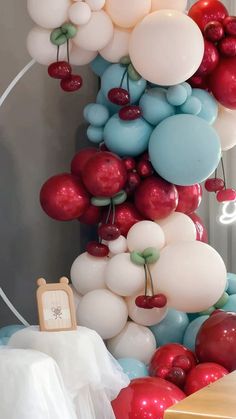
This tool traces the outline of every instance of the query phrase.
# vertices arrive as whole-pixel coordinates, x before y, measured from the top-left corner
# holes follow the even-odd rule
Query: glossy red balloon
[[[71,173],[77,176],[81,177],[84,167],[88,161],[94,154],[98,152],[99,151],[95,148],[93,147],[89,147],[81,150],[76,153],[71,162]]]
[[[156,220],[164,218],[171,214],[176,208],[178,204],[178,194],[177,190],[174,185],[169,183],[161,178],[156,176],[152,176],[142,181],[142,182],[135,192],[135,205],[139,212],[145,217],[152,220]]]
[[[112,153],[104,151],[104,152],[95,153],[88,161],[84,167],[82,173],[82,179],[85,185],[88,190],[93,196],[104,197],[111,197],[118,193],[124,186],[126,182],[127,178],[127,172],[124,165],[123,161],[119,157]]]
[[[232,109],[236,109],[236,57],[232,58],[225,58],[220,60],[219,64],[213,72],[209,75],[208,80],[208,84],[210,89],[215,97],[221,104],[227,108]]]
[[[82,87],[83,81],[82,77],[79,75],[75,75],[71,74],[69,77],[62,79],[60,83],[61,89],[65,91],[66,92],[73,92],[78,90]]]
[[[236,36],[236,17],[234,16],[228,16],[224,21],[223,23],[225,31],[228,35],[235,36]]]
[[[185,385],[184,390],[187,395],[189,395],[218,380],[224,376],[228,374],[227,369],[218,364],[214,363],[203,363],[198,365],[190,371],[187,376]]]
[[[94,225],[98,224],[101,219],[101,208],[95,206],[91,204],[89,206],[81,217],[78,218],[78,222],[79,221],[84,224],[90,225]]]
[[[220,42],[219,47],[220,53],[226,57],[235,57],[236,55],[236,38],[232,36],[230,36],[225,38]]]
[[[178,205],[176,209],[177,212],[181,212],[187,214],[189,214],[193,212],[200,206],[202,198],[202,188],[200,184],[194,184],[196,185],[188,186],[176,186],[178,193],[179,198]]]
[[[228,16],[228,12],[226,8],[223,3],[217,0],[199,0],[191,7],[188,14],[198,25],[202,31],[203,31],[205,27],[209,22],[214,21],[223,22],[224,19]]]
[[[146,418],[151,419],[162,419],[164,416],[164,412],[170,407],[185,398],[185,394],[177,387],[171,383],[159,378],[155,378],[145,377],[132,380],[128,387],[124,388],[120,393],[116,399],[111,403],[115,414],[116,419],[142,419]]]
[[[114,221],[117,226],[119,227],[121,234],[121,235],[126,236],[130,228],[136,223],[143,220],[144,219],[137,210],[134,205],[130,202],[126,202],[124,203],[116,206],[115,209],[115,217]],[[103,221],[105,221],[107,214],[107,208],[104,212]],[[110,223],[112,219],[112,215],[111,214],[109,220]]]
[[[188,214],[188,215],[192,220],[194,223],[196,228],[197,234],[196,240],[199,241],[206,243],[208,243],[208,233],[206,228],[201,218],[195,213],[191,213],[193,214]]]
[[[207,40],[211,42],[218,42],[223,38],[225,34],[224,31],[224,27],[222,23],[217,21],[211,21],[205,26],[204,31],[204,35]]]
[[[202,362],[214,362],[219,364],[226,368],[227,370],[232,371],[236,369],[236,313],[230,312],[225,312],[221,312],[215,313],[204,322],[199,331],[196,340],[196,352],[198,359]]]
[[[189,84],[194,88],[199,88],[204,90],[208,90],[207,79],[206,77],[198,75],[199,74],[194,74],[188,81]]]
[[[63,79],[68,77],[71,75],[72,69],[69,63],[65,61],[58,61],[50,64],[48,68],[48,73],[50,77],[57,79]]]
[[[40,193],[40,202],[43,209],[51,218],[61,221],[69,221],[77,218],[83,214],[89,206],[90,201],[89,199],[89,195],[81,182],[78,178],[70,174],[65,173],[54,176],[47,180],[45,184],[42,187]]]
[[[213,43],[206,40],[204,40],[205,47],[203,59],[199,68],[198,69],[196,74],[201,76],[205,76],[211,73],[216,67],[218,65],[220,56],[216,47]]]

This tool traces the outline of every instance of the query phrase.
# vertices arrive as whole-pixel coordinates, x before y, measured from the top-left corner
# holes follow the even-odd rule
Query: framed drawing
[[[39,319],[39,326],[41,331],[48,331],[52,332],[59,331],[76,330],[77,327],[73,293],[69,285],[69,280],[63,276],[58,283],[49,283],[47,284],[45,279],[41,278],[37,280],[38,289],[37,290],[37,300]]]

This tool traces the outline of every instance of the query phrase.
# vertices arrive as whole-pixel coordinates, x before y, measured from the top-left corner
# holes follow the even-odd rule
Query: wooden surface
[[[209,418],[232,419],[236,419],[236,371],[235,371],[211,385],[188,397],[179,403],[167,410],[163,419],[198,419]]]

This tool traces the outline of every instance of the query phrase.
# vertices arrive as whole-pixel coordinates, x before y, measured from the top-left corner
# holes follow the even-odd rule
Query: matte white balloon
[[[105,4],[105,0],[85,0],[85,2],[89,5],[90,9],[94,11],[98,11],[102,9],[103,8]]]
[[[75,309],[77,312],[78,306],[80,303],[82,299],[82,295],[80,295],[77,291],[73,286],[74,285],[70,285],[71,288],[73,293],[74,301]]]
[[[124,300],[120,297],[107,290],[95,290],[85,295],[82,299],[77,312],[77,318],[80,325],[94,330],[104,339],[109,339],[119,334],[126,324],[128,315],[127,305]]]
[[[171,215],[164,219],[156,221],[160,225],[163,230],[165,236],[166,244],[170,244],[183,241],[192,241],[196,240],[196,228],[191,218],[184,214],[179,212],[175,212],[171,214]]]
[[[226,151],[232,148],[236,145],[236,111],[230,110],[221,106],[220,105],[218,116],[214,125],[215,130],[218,132],[220,139],[223,152],[224,151]]]
[[[116,359],[125,358],[133,358],[138,360],[146,364],[150,362],[151,358],[154,353],[156,349],[156,343],[155,338],[152,332],[146,327],[136,324],[132,322],[127,322],[127,324],[120,334],[112,339],[108,340],[107,345],[108,349]]]
[[[113,36],[113,25],[111,20],[109,16],[102,10],[97,12],[92,12],[91,18],[87,24],[79,27],[76,35],[73,39],[73,42],[77,45],[86,50],[97,51],[102,49],[109,43]]]
[[[44,65],[48,65],[56,60],[57,54],[57,47],[51,43],[50,38],[51,30],[45,29],[38,27],[33,27],[29,33],[27,39],[27,47],[28,51],[32,58],[33,58],[39,63]],[[66,45],[62,45],[60,48],[60,55],[59,53],[60,60],[64,60],[67,56]]]
[[[27,0],[27,4],[28,12],[33,21],[40,26],[44,28],[51,29],[56,28],[60,26],[68,20],[68,10],[71,4],[70,0]]]
[[[191,242],[181,242],[170,245],[164,248],[162,252],[159,260],[155,265],[151,265],[151,270],[154,282],[155,292],[160,292],[166,295],[168,302],[168,306],[177,310],[185,312],[200,312],[205,310],[214,305],[222,295],[225,289],[226,283],[226,267],[221,257],[213,248],[206,244],[198,241]]]
[[[127,251],[127,241],[125,237],[121,235],[120,237],[115,240],[111,241],[108,242],[108,246],[110,251],[113,255],[117,254],[124,253]]]
[[[97,56],[97,52],[95,51],[88,51],[81,48],[79,46],[73,45],[70,54],[70,62],[72,65],[76,65],[81,66],[86,65],[92,61],[93,61],[96,56]]]
[[[180,11],[185,11],[187,6],[187,0],[152,0],[152,6],[151,10],[152,12],[155,11],[162,9],[172,9]]]
[[[128,308],[128,313],[130,318],[136,323],[145,326],[151,326],[155,325],[159,323],[164,319],[167,314],[168,310],[167,306],[163,308],[143,309],[136,306],[135,301],[136,297],[141,294],[137,294],[137,295],[127,298],[126,300]]]
[[[107,264],[105,271],[105,280],[107,287],[115,293],[122,296],[130,296],[136,294],[140,290],[144,288],[144,282],[145,278],[143,266],[137,265],[130,261],[130,253],[122,253],[112,257]]]
[[[69,18],[71,21],[73,23],[77,25],[82,25],[87,24],[91,17],[91,10],[89,6],[84,2],[76,2],[70,6],[68,13],[69,14]]]
[[[108,262],[108,258],[100,258],[94,257],[85,252],[76,258],[72,265],[70,273],[72,283],[75,288],[80,294],[84,295],[89,292],[93,290],[106,288],[105,281],[105,270]]]
[[[114,33],[113,37],[110,42],[106,45],[106,47],[99,51],[101,56],[108,61],[112,63],[118,63],[122,57],[127,56],[129,52],[129,42],[131,33],[130,30],[126,29],[118,28],[114,28]]]
[[[165,244],[165,238],[164,233],[162,229],[159,225],[154,222],[150,221],[140,221],[132,226],[128,233],[127,238],[128,249],[131,251],[136,251],[143,252],[146,248],[153,247],[159,250],[163,248]]]
[[[204,54],[204,45],[202,33],[196,23],[188,16],[178,11],[170,10],[160,10],[145,17],[134,29],[131,35],[129,49],[130,57],[135,68],[141,74],[143,78],[153,83],[164,86],[173,85],[184,82],[194,74],[200,65]]]
[[[151,6],[151,0],[106,0],[106,4],[105,7],[106,11],[110,16],[114,23],[118,26],[124,28],[132,28],[140,21],[150,12]]]

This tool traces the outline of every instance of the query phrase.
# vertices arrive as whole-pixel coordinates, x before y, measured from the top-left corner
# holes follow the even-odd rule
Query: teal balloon
[[[187,96],[190,97],[192,94],[192,88],[190,84],[186,82],[185,82],[181,84],[184,88],[185,86],[185,88],[187,92]]]
[[[93,107],[94,103],[90,103],[86,105],[83,110],[83,115],[85,120],[87,121],[88,116],[89,112],[89,110]]]
[[[7,345],[10,338],[6,337],[2,337],[1,339],[0,337],[0,346],[4,346]]]
[[[7,344],[8,341],[12,335],[20,330],[24,329],[26,327],[22,325],[10,325],[8,326],[2,327],[0,330],[0,339],[4,342],[6,342],[3,344]]]
[[[188,95],[188,91],[184,85],[178,84],[180,85],[177,85],[169,87],[166,93],[166,98],[170,105],[176,106],[180,106],[184,104],[187,99]]]
[[[96,103],[104,105],[109,111],[110,116],[115,115],[113,114],[118,113],[121,108],[121,106],[116,105],[111,102],[107,99],[106,98],[103,93],[101,89],[100,89],[97,95],[96,99]],[[89,106],[88,104],[87,106]]]
[[[130,79],[128,80],[127,74],[124,76],[125,71],[126,71],[126,67],[124,67],[119,64],[114,64],[107,68],[103,75],[101,79],[101,88],[103,93],[106,98],[108,94],[111,89],[120,87],[122,79],[123,79],[122,88],[130,91],[130,103],[134,103],[138,102],[146,87],[147,83],[142,77],[139,81],[134,81]]]
[[[159,88],[152,88],[142,95],[139,104],[142,110],[142,115],[145,120],[149,123],[156,126],[165,119],[175,114],[175,107],[171,105],[167,102],[165,89]]]
[[[180,108],[180,111],[185,114],[199,115],[200,111],[201,113],[202,105],[199,99],[195,97],[191,96],[186,101]]]
[[[104,130],[103,127],[95,127],[91,125],[90,125],[87,130],[87,136],[90,141],[96,144],[98,144],[103,141],[103,134]]]
[[[212,125],[216,120],[218,115],[218,104],[215,98],[210,94],[206,91],[201,89],[193,89],[192,92],[192,97],[199,99],[202,105],[202,109],[198,115],[201,118],[205,119],[208,123]]]
[[[190,350],[195,351],[195,343],[198,332],[203,323],[210,317],[206,315],[202,316],[201,316],[192,321],[188,326],[185,332],[183,339],[183,345],[190,349]]]
[[[228,273],[227,276],[228,284],[227,293],[231,295],[232,294],[236,294],[236,274],[232,273]]]
[[[135,157],[147,150],[148,146],[149,139],[153,129],[153,127],[146,122],[143,118],[141,118],[131,121],[124,121],[120,119],[118,114],[114,114],[109,120],[105,126],[104,131],[104,138],[105,144],[109,150],[121,156],[131,156]]]
[[[127,374],[130,380],[138,378],[145,377],[149,375],[148,372],[146,365],[140,361],[133,358],[122,358],[118,359],[118,362],[122,368],[124,373]]]
[[[189,322],[191,322],[197,318],[199,317],[199,313],[187,313],[189,320]]]
[[[181,114],[170,117],[161,122],[154,130],[150,138],[149,147],[149,154],[152,165],[158,174],[166,180],[177,185],[186,186],[203,182],[214,172],[218,165],[221,157],[221,148],[219,136],[215,130],[204,120],[197,116]]]
[[[183,312],[178,311],[174,309],[169,309],[167,315],[161,322],[156,325],[150,327],[150,328],[154,335],[158,346],[164,345],[168,343],[182,343],[185,331],[188,326],[189,322],[187,314]]]
[[[105,71],[111,64],[111,63],[106,60],[100,55],[98,54],[94,60],[90,63],[90,66],[92,70],[97,76],[101,77]]]
[[[222,310],[232,312],[236,312],[236,294],[232,294],[231,296],[230,294],[227,302],[222,308]]]
[[[99,104],[90,104],[86,110],[85,111],[84,115],[87,122],[96,127],[102,127],[105,125],[109,118],[109,111],[105,105]]]

